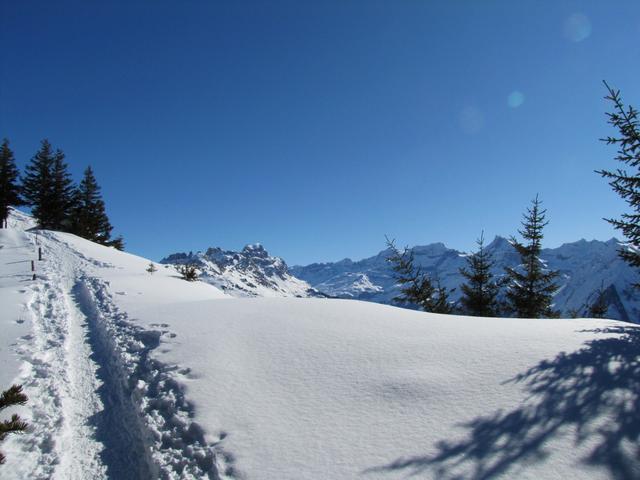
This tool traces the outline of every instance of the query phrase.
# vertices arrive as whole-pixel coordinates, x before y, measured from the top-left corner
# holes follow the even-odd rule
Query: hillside
[[[554,248],[543,249],[541,257],[549,268],[561,272],[557,282],[560,288],[554,299],[556,308],[567,318],[575,312],[579,316],[588,315],[588,306],[593,303],[600,288],[604,288],[609,306],[608,317],[628,321],[640,318],[640,299],[629,286],[638,281],[637,273],[617,255],[621,245],[615,238],[605,242],[581,240]],[[390,253],[384,250],[376,255],[359,261],[347,259],[338,262],[320,263],[291,267],[291,273],[323,293],[340,298],[350,298],[392,304],[392,299],[398,294],[390,266],[386,259]],[[446,288],[455,288],[450,300],[457,301],[461,293],[459,286],[465,281],[458,269],[466,266],[465,253],[447,247],[440,242],[424,246],[413,247],[416,265],[434,277],[438,277]],[[496,262],[493,272],[496,277],[503,276],[505,267],[515,267],[519,261],[517,254],[507,240],[497,236],[486,248],[493,256]]]
[[[10,230],[0,230],[0,276],[2,381],[22,383],[30,400],[20,411],[33,427],[29,434],[11,436],[0,445],[8,460],[0,469],[0,477],[9,479],[194,478],[225,479],[397,479],[401,478],[462,479],[514,478],[525,479],[628,479],[640,477],[640,459],[637,454],[640,344],[638,327],[618,321],[586,319],[562,320],[490,319],[434,315],[366,302],[312,298],[234,298],[206,282],[183,282],[168,265],[152,275],[144,271],[150,260],[100,246],[66,233],[30,231],[27,218],[13,216]],[[35,282],[29,266],[40,246],[45,260],[37,262]]]

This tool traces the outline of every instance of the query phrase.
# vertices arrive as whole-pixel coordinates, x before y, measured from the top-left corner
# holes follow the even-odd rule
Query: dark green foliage
[[[484,249],[484,234],[482,233],[480,238],[477,240],[478,250],[467,257],[466,256],[467,268],[461,268],[460,273],[467,279],[466,283],[461,285],[462,294],[461,301],[464,313],[472,316],[493,317],[498,316],[499,310],[497,297],[500,287],[499,283],[494,281],[491,269],[494,264],[491,255]]]
[[[546,210],[541,209],[541,202],[537,196],[532,202],[532,207],[528,208],[522,223],[524,230],[517,230],[527,244],[520,243],[513,236],[511,242],[521,257],[521,265],[517,268],[506,268],[509,284],[506,294],[509,310],[518,317],[526,318],[556,317],[560,314],[552,309],[553,296],[558,289],[554,281],[559,272],[546,269],[540,258],[541,244],[543,237],[542,229],[549,223],[545,221]]]
[[[153,262],[150,262],[149,265],[146,270],[148,273],[152,274],[158,270]]]
[[[27,204],[31,206],[33,215],[38,221],[41,228],[59,230],[68,230],[70,226],[68,216],[72,202],[73,184],[64,161],[64,153],[59,150],[53,152],[51,145],[46,139],[41,142],[41,147],[26,168],[26,172],[23,181],[23,195]]]
[[[596,297],[593,303],[589,306],[588,315],[593,318],[605,318],[607,314],[608,310],[608,304],[606,296],[606,291],[603,287],[603,284],[596,293]]]
[[[180,264],[176,266],[177,271],[178,271],[184,280],[189,281],[196,281],[198,278],[197,265],[190,263]]]
[[[53,225],[52,229],[69,231],[71,227],[71,220],[70,216],[75,188],[71,176],[68,171],[68,167],[64,160],[65,157],[63,151],[57,150],[54,156],[52,173],[53,179],[52,189],[49,207],[51,214]]]
[[[456,289],[447,289],[446,287],[442,286],[439,278],[437,278],[435,287],[428,303],[422,308],[426,311],[443,314],[451,314],[453,310],[453,306],[449,299],[449,294],[453,292]]]
[[[23,204],[20,194],[21,188],[19,184],[19,173],[15,163],[14,155],[9,146],[9,141],[4,138],[0,151],[0,228],[4,228],[9,212],[9,206],[18,206]]]
[[[117,247],[117,243],[122,241],[122,239],[111,240],[111,235],[112,227],[106,214],[105,205],[101,197],[100,188],[93,173],[91,167],[87,167],[84,173],[83,179],[74,194],[72,232],[89,240],[105,245]]]
[[[626,107],[622,101],[619,91],[612,89],[605,81],[604,83],[609,93],[605,98],[613,103],[613,112],[607,114],[609,123],[617,129],[618,135],[614,137],[610,136],[602,140],[609,145],[616,145],[618,149],[615,159],[623,165],[615,171],[603,170],[596,171],[603,177],[608,179],[611,187],[630,207],[632,213],[623,213],[619,219],[604,219],[617,229],[621,231],[632,247],[620,250],[620,256],[630,265],[635,268],[640,268],[640,213],[640,125],[637,111],[632,106]],[[634,286],[640,287],[640,283]]]
[[[396,247],[394,241],[386,238],[387,247],[392,252],[386,260],[391,263],[396,282],[399,286],[401,294],[393,299],[397,303],[420,308],[426,312],[439,313],[451,313],[451,306],[448,300],[449,291],[440,285],[438,280],[436,288],[429,276],[414,265],[413,251],[405,247],[402,252]]]
[[[22,391],[22,387],[18,385],[14,385],[0,395],[0,411],[1,411],[8,407],[25,404],[27,401],[27,397]],[[13,433],[24,432],[28,427],[27,423],[21,420],[17,414],[13,414],[11,419],[2,421],[0,423],[0,442],[4,440],[8,434]],[[0,452],[0,464],[4,463],[5,459],[4,455]]]
[[[107,242],[105,245],[108,246],[112,247],[123,252],[125,244],[122,236],[119,236]]]

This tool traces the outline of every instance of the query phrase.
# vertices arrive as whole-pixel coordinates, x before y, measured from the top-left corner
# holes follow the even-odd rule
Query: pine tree
[[[20,206],[23,202],[20,194],[21,188],[18,182],[19,174],[15,161],[13,153],[9,147],[9,141],[4,138],[0,151],[0,228],[5,228],[9,212],[9,206]]]
[[[467,264],[467,268],[462,268],[458,271],[467,279],[467,282],[461,285],[462,295],[461,302],[464,309],[464,312],[472,316],[493,317],[499,315],[499,309],[497,297],[500,287],[498,282],[494,281],[491,269],[494,265],[493,259],[484,247],[484,234],[483,232],[477,241],[478,247],[477,251],[466,257]]]
[[[393,299],[395,302],[413,307],[418,307],[427,312],[438,313],[451,313],[451,306],[448,300],[448,290],[440,285],[439,279],[435,288],[429,275],[414,266],[414,252],[407,247],[401,252],[396,246],[394,241],[386,238],[387,247],[391,252],[387,259],[392,266],[396,282],[400,287],[401,294]]]
[[[157,271],[157,269],[154,263],[152,262],[150,262],[146,270],[146,271],[152,275],[153,273]]]
[[[415,269],[413,251],[405,247],[402,252],[397,248],[394,241],[386,237],[386,243],[391,254],[385,259],[389,262],[394,273],[394,278],[400,290],[400,295],[393,298],[393,301],[402,304],[407,304],[413,306],[419,306],[422,299],[432,296],[434,290],[429,278],[421,274],[420,269]]]
[[[0,395],[0,411],[1,411],[10,406],[22,405],[27,402],[27,397],[22,391],[22,387],[18,385],[14,385]],[[8,434],[13,433],[23,432],[29,427],[17,414],[13,414],[11,418],[12,419],[0,421],[0,443],[4,440]],[[0,464],[4,464],[5,460],[4,455],[0,452]]]
[[[54,152],[50,143],[46,139],[41,142],[41,147],[26,168],[26,173],[23,180],[23,195],[27,204],[31,206],[33,215],[38,221],[41,228],[59,230],[69,230],[69,223],[68,216],[72,201],[73,185],[64,160],[64,155],[62,151],[58,150]]]
[[[523,245],[512,236],[511,243],[520,255],[521,265],[517,268],[506,268],[506,272],[510,281],[506,294],[509,308],[517,317],[524,318],[555,317],[560,314],[552,309],[553,294],[559,289],[553,280],[558,276],[558,272],[545,269],[540,257],[543,236],[542,229],[549,223],[545,221],[546,210],[541,209],[541,202],[536,195],[522,222],[523,230],[517,230],[527,243]]]
[[[430,301],[424,310],[434,313],[445,314],[451,314],[453,310],[453,306],[448,296],[456,289],[448,289],[442,285],[440,279],[436,277],[436,284],[433,292],[430,298]]]
[[[74,194],[73,218],[72,229],[73,233],[95,242],[105,245],[112,245],[111,235],[112,227],[106,214],[104,201],[101,199],[100,188],[93,173],[91,167],[87,167],[84,173],[84,177]]]
[[[65,155],[60,149],[55,152],[52,173],[53,180],[49,207],[53,224],[52,229],[67,231],[71,230],[71,209],[73,205],[73,199],[75,187],[68,171],[68,166],[64,161]]]
[[[607,114],[609,124],[613,125],[618,131],[618,136],[614,137],[610,136],[602,140],[609,145],[616,145],[618,149],[616,159],[624,166],[614,171],[604,170],[597,171],[601,176],[608,179],[611,187],[630,207],[632,213],[623,213],[619,219],[604,219],[623,233],[628,242],[628,246],[619,251],[620,256],[631,266],[635,268],[640,268],[640,122],[638,118],[638,111],[631,106],[625,107],[620,95],[620,91],[612,89],[608,84],[603,82],[609,93],[605,98],[613,103],[613,111]],[[634,286],[640,289],[640,283]]]
[[[605,318],[607,314],[608,310],[608,303],[606,297],[606,291],[602,283],[596,294],[595,300],[589,307],[588,313],[590,317],[595,318]]]
[[[32,207],[32,213],[42,228],[52,228],[51,216],[48,209],[53,183],[53,177],[52,173],[54,160],[54,154],[50,143],[46,139],[41,142],[41,148],[26,167],[23,182],[23,195],[27,204]]]

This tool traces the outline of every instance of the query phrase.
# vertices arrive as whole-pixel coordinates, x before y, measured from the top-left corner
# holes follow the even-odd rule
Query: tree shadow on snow
[[[555,359],[542,361],[536,366],[508,381],[522,383],[529,396],[527,401],[510,411],[499,410],[490,415],[478,417],[463,425],[468,431],[466,438],[456,441],[443,440],[436,443],[436,454],[407,458],[399,458],[390,464],[369,469],[365,473],[403,470],[414,475],[431,473],[435,478],[450,480],[480,480],[494,478],[506,472],[512,467],[526,468],[527,464],[541,461],[554,453],[544,445],[550,440],[567,433],[569,427],[575,433],[575,446],[587,444],[591,449],[587,456],[578,460],[585,464],[605,468],[613,479],[636,479],[640,477],[640,327],[617,327],[588,331],[607,334],[618,333],[617,337],[601,338],[589,341],[580,349],[571,353],[560,353]]]

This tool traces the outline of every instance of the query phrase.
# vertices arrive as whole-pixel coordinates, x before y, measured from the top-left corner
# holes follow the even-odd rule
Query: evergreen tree
[[[493,280],[493,275],[490,270],[494,265],[493,259],[484,247],[484,235],[482,231],[481,237],[477,241],[478,247],[477,251],[466,257],[467,264],[467,268],[461,268],[460,273],[468,280],[461,286],[462,294],[461,302],[465,313],[474,316],[491,317],[498,316],[499,310],[497,297],[500,287],[498,283]]]
[[[640,123],[638,117],[638,111],[631,106],[625,107],[618,90],[613,89],[605,82],[603,82],[609,93],[605,98],[613,103],[613,111],[607,114],[609,123],[617,129],[618,135],[614,137],[610,136],[602,140],[609,145],[616,145],[618,149],[615,159],[624,165],[615,171],[603,170],[596,171],[603,177],[609,179],[609,184],[620,197],[625,200],[631,209],[631,213],[623,213],[619,219],[604,219],[617,229],[620,230],[629,243],[628,247],[620,250],[619,254],[628,264],[635,268],[640,268]],[[635,287],[640,287],[637,283]]]
[[[603,283],[596,293],[596,296],[594,301],[589,307],[588,313],[590,317],[595,318],[605,318],[607,314],[608,310],[608,303],[606,297],[606,291],[603,287]]]
[[[32,207],[32,213],[42,228],[52,228],[51,216],[48,209],[48,204],[52,189],[53,182],[52,169],[53,171],[54,153],[50,143],[46,139],[41,142],[41,148],[26,167],[23,182],[23,195],[27,204]]]
[[[448,289],[442,285],[439,278],[436,278],[436,284],[433,292],[430,298],[430,301],[424,310],[434,313],[447,314],[451,314],[453,310],[453,306],[449,299],[449,295],[456,289]]]
[[[76,234],[92,241],[105,245],[110,245],[112,241],[111,236],[112,227],[106,214],[105,205],[101,197],[100,188],[93,173],[91,167],[87,167],[84,173],[84,176],[74,194],[74,198],[72,231]]]
[[[195,281],[198,279],[197,265],[194,263],[187,263],[181,264],[176,265],[176,269],[183,279],[190,282]]]
[[[64,155],[62,151],[58,150],[54,152],[50,143],[46,139],[41,142],[41,147],[26,168],[26,172],[23,181],[23,195],[27,204],[31,206],[33,215],[38,221],[41,228],[59,230],[69,230],[68,216],[72,201],[73,185],[64,160]]]
[[[0,228],[5,228],[9,212],[9,206],[17,206],[23,204],[20,194],[21,189],[18,182],[19,174],[15,161],[13,153],[9,147],[9,141],[4,138],[0,151]]]
[[[61,150],[57,150],[54,156],[52,172],[52,185],[51,196],[49,202],[49,207],[53,224],[52,229],[67,231],[71,230],[71,211],[75,189],[71,176],[68,171],[68,166],[64,161],[65,155]]]
[[[559,313],[551,309],[553,297],[558,288],[554,281],[559,272],[546,270],[540,258],[541,244],[543,237],[542,229],[549,223],[545,221],[546,210],[541,209],[541,202],[536,195],[531,208],[528,208],[522,223],[523,230],[517,230],[527,244],[522,244],[512,237],[511,243],[520,255],[521,265],[517,268],[506,268],[506,272],[510,281],[506,294],[509,308],[517,317],[524,318],[557,317]]]
[[[427,312],[438,313],[451,313],[451,306],[448,300],[448,290],[441,286],[439,280],[436,288],[429,276],[414,265],[414,252],[407,247],[401,252],[396,246],[394,241],[386,238],[387,248],[392,251],[386,260],[392,265],[396,282],[400,287],[401,294],[393,299],[396,303],[405,304],[414,307],[418,307]]]
[[[0,395],[0,411],[11,406],[21,405],[27,402],[27,397],[22,391],[22,387],[18,385],[14,385]],[[0,421],[0,442],[4,440],[8,434],[22,432],[26,430],[28,426],[17,414],[13,414],[11,418],[7,420]],[[0,464],[4,464],[5,460],[4,455],[0,452]]]

